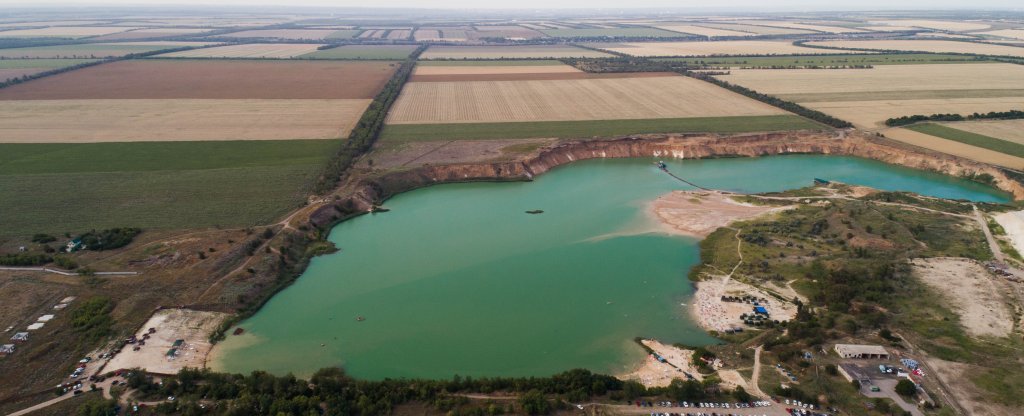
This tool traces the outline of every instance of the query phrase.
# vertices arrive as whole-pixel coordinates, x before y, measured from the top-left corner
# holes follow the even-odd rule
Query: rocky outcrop
[[[544,147],[517,161],[427,166],[365,179],[360,182],[349,196],[322,207],[311,215],[310,220],[315,226],[324,227],[342,218],[366,211],[395,194],[433,184],[457,182],[529,180],[558,166],[576,161],[599,158],[651,157],[665,159],[694,159],[724,157],[750,157],[785,154],[823,154],[857,156],[894,164],[956,176],[987,174],[993,177],[997,187],[1012,194],[1015,199],[1024,199],[1024,186],[1006,176],[1005,172],[997,167],[900,143],[887,139],[854,132],[843,131],[835,134],[819,132],[788,132],[723,136],[702,134],[682,135],[643,135],[604,140],[568,141]]]

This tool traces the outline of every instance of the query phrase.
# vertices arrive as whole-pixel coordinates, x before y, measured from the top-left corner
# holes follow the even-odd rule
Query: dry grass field
[[[909,26],[899,26],[879,25],[874,26],[861,26],[857,28],[872,31],[884,32],[901,31],[905,31],[920,30],[920,28]]]
[[[45,37],[70,38],[81,38],[106,35],[137,29],[137,27],[112,27],[90,26],[74,27],[76,26],[66,26],[62,27],[52,27],[33,29],[23,29],[4,31],[0,32],[0,38],[22,38]]]
[[[661,25],[653,26],[659,29],[675,32],[705,36],[710,37],[733,36],[755,36],[756,34],[748,32],[709,27],[693,25],[672,24],[674,25]]]
[[[127,60],[94,66],[0,89],[0,100],[124,99],[165,99],[184,98],[207,99],[361,99],[374,97],[391,76],[395,68],[389,62],[348,61],[222,61],[200,60]],[[342,79],[354,82],[334,82]]]
[[[753,33],[760,35],[779,35],[802,34],[814,33],[814,32],[806,30],[783,28],[767,26],[750,25],[746,24],[714,22],[712,23],[701,23],[700,26],[736,31]]]
[[[412,32],[411,30],[400,29],[402,30],[393,30],[388,33],[387,39],[392,40],[402,40],[407,39],[411,36]]]
[[[469,75],[492,74],[524,74],[547,73],[581,73],[584,72],[572,66],[563,64],[557,64],[555,65],[512,65],[508,66],[500,65],[475,66],[467,65],[453,65],[449,66],[439,65],[418,65],[413,72],[413,76],[448,75]]]
[[[784,21],[758,20],[754,20],[747,22],[753,25],[758,25],[793,29],[806,30],[814,32],[831,33],[861,33],[866,31],[860,29],[837,26],[822,25],[816,24],[803,23]]]
[[[896,19],[898,20],[872,20],[870,24],[901,26],[908,26],[947,31],[974,31],[986,29],[991,27],[991,25],[984,23],[954,21],[932,20]]]
[[[817,70],[813,69],[779,70],[731,70],[730,74],[719,78],[765,93],[779,96],[796,102],[863,100],[886,98],[908,99],[915,98],[960,98],[1002,96],[1024,96],[1024,66],[1012,64],[987,63],[983,64],[881,65],[868,69]]]
[[[1017,157],[951,140],[949,140],[903,128],[893,128],[882,131],[884,135],[889,138],[913,145],[982,162],[1014,169],[1024,169],[1024,158]]]
[[[316,44],[242,44],[216,47],[157,55],[163,58],[262,58],[285,59],[309,53],[315,52],[320,45]]]
[[[436,30],[423,29],[419,29],[414,32],[414,39],[417,41],[437,41],[442,39],[440,31]]]
[[[474,40],[491,37],[499,37],[509,39],[532,39],[546,36],[538,31],[521,26],[511,25],[506,25],[484,26],[475,26],[475,31],[469,33],[470,38]]]
[[[234,99],[230,100],[210,99],[80,99],[76,100],[44,100],[0,101],[0,143],[68,143],[160,141],[280,140],[285,139],[326,139],[345,137],[370,103],[371,99]]]
[[[996,30],[994,31],[980,32],[976,34],[980,35],[987,35],[1022,40],[1024,40],[1024,29],[1005,29],[1001,30]]]
[[[500,122],[643,119],[764,115],[785,114],[781,110],[695,79],[679,76],[660,77],[540,81],[499,81],[410,83],[406,85],[388,117],[388,124],[490,123]]]
[[[661,56],[663,57],[682,56],[756,55],[824,54],[840,52],[839,51],[801,47],[792,45],[790,41],[771,41],[741,40],[739,41],[690,42],[646,42],[603,44],[591,44],[591,46],[629,55],[649,57]]]
[[[547,58],[587,57],[592,58],[612,56],[609,54],[571,46],[540,45],[538,46],[432,46],[421,55],[421,59],[509,59],[532,58],[540,59]]]
[[[250,30],[230,33],[222,35],[218,35],[218,37],[247,38],[272,38],[294,40],[302,39],[317,40],[323,40],[338,31],[331,29],[271,29],[269,30]]]
[[[1016,119],[1018,120],[983,120],[960,122],[940,123],[946,126],[973,133],[1013,142],[1020,144],[1024,144],[1024,120]]]
[[[890,50],[939,53],[959,53],[984,55],[1024,57],[1024,48],[973,42],[967,42],[943,40],[843,40],[839,41],[823,41],[809,42],[808,45],[842,48],[850,48],[870,50]]]
[[[199,47],[214,44],[207,42],[186,42],[154,41],[152,42],[137,42],[95,43],[33,47],[0,49],[0,58],[98,58],[119,57],[131,54],[143,53],[185,47]]]

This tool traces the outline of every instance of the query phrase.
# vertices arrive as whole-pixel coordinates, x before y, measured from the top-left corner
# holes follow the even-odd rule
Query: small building
[[[51,314],[47,314],[47,315],[40,316],[37,320],[39,322],[48,322],[53,319],[54,319],[55,315]]]
[[[27,330],[31,331],[40,329],[44,327],[45,323],[39,322],[37,322],[32,324],[27,327]]]
[[[66,244],[65,251],[69,253],[85,248],[80,238],[76,238],[71,240]]]
[[[12,341],[27,341],[29,333],[27,332],[20,332],[13,334],[15,335],[10,338]]]
[[[0,354],[9,354],[13,353],[15,349],[15,345],[13,344],[3,344],[5,345],[0,345]]]
[[[64,309],[69,305],[65,303],[61,303],[54,306],[53,309],[58,310],[62,310]]]
[[[839,373],[846,379],[851,382],[855,380],[859,382],[862,385],[870,384],[871,380],[868,374],[861,367],[854,364],[847,363],[843,363],[838,366]]]
[[[877,345],[842,344],[836,344],[834,349],[839,356],[845,358],[868,359],[889,359],[890,355],[884,347]]]

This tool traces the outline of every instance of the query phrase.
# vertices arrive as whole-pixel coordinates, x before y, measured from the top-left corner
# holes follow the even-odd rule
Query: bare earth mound
[[[1004,337],[1010,334],[1014,325],[1014,319],[1005,299],[1001,295],[1002,289],[993,281],[993,277],[979,264],[971,260],[958,258],[934,258],[932,259],[917,259],[912,262],[914,275],[948,300],[952,308],[960,315],[961,323],[970,335]]]
[[[161,99],[184,98],[222,99],[361,99],[374,97],[392,75],[395,68],[386,62],[284,61],[217,61],[195,60],[129,60],[94,66],[49,77],[0,90],[0,100],[124,99]]]

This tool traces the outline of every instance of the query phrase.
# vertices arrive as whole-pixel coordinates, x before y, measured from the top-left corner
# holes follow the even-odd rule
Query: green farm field
[[[343,46],[322,50],[298,56],[297,59],[337,59],[341,60],[350,59],[383,60],[401,60],[406,58],[418,47],[414,45],[347,45]]]
[[[692,58],[663,58],[654,60],[665,62],[682,62],[695,65],[724,66],[811,66],[876,65],[900,65],[987,62],[992,62],[988,58],[964,55],[942,54],[838,54],[836,55],[798,55],[754,57],[714,57]]]
[[[384,128],[381,138],[388,141],[402,142],[417,141],[544,138],[550,137],[567,138],[607,137],[631,134],[704,132],[713,133],[735,133],[765,131],[824,129],[823,125],[795,115],[771,115],[765,116],[707,117],[685,118],[620,120],[481,123],[428,124],[388,125]]]
[[[907,129],[934,136],[967,144],[969,145],[983,148],[1018,157],[1024,157],[1024,145],[988,136],[965,131],[950,127],[931,123],[907,126]]]
[[[549,36],[565,38],[588,37],[655,37],[676,38],[688,36],[681,33],[652,28],[598,28],[596,29],[546,29],[540,31]]]
[[[18,214],[0,216],[0,236],[25,236],[37,233],[63,233],[115,227],[137,227],[151,229],[190,229],[216,226],[239,227],[270,223],[303,202],[312,182],[342,142],[334,140],[293,140],[289,141],[159,142],[76,144],[0,144],[0,212]]]

